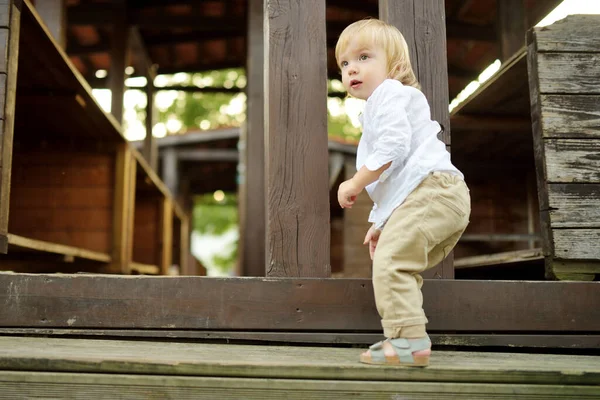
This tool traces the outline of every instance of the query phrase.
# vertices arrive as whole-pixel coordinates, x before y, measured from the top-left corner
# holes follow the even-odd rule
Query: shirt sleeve
[[[373,151],[367,157],[365,163],[366,168],[372,171],[377,170],[389,162],[404,161],[408,154],[412,132],[407,113],[407,107],[410,100],[410,92],[401,86],[386,85],[378,96],[374,105],[375,113],[372,124],[375,130],[376,138],[373,145]],[[380,178],[382,181],[387,175],[385,173],[392,170],[391,166]]]

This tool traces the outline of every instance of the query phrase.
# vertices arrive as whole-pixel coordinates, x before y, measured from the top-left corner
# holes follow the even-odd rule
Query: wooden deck
[[[280,346],[73,339],[22,337],[0,337],[0,399],[88,399],[92,398],[133,399],[321,399],[345,398],[386,399],[553,399],[596,399],[600,397],[600,356],[587,356],[434,351],[430,368],[407,368],[368,366],[356,362],[361,349],[332,347]]]

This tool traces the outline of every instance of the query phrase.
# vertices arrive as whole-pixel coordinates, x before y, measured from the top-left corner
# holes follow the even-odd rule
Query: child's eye
[[[369,57],[365,54],[361,54],[363,55],[360,55],[359,59],[362,61],[369,59],[367,58]]]
[[[348,64],[348,62],[346,61],[342,61],[340,64],[341,67],[346,67]]]

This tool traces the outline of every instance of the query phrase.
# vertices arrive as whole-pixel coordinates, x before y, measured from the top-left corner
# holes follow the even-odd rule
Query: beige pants
[[[434,171],[408,197],[403,204],[394,211],[384,227],[377,245],[373,262],[373,283],[376,305],[381,317],[385,336],[389,338],[406,337],[422,337],[426,335],[425,326],[427,320],[422,307],[423,301],[421,290],[423,280],[419,273],[440,263],[453,249],[469,222],[470,208],[470,198],[469,191],[464,181],[456,175]]]

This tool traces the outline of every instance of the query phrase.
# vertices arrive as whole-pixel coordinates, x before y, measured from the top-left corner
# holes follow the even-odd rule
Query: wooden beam
[[[247,120],[243,161],[245,174],[242,187],[243,194],[240,206],[243,213],[240,256],[242,275],[247,276],[265,276],[266,272],[265,249],[265,230],[266,226],[265,205],[265,109],[264,86],[265,72],[264,68],[265,58],[264,17],[264,0],[249,0],[248,5],[248,45],[246,61],[248,84],[246,88],[247,99]]]
[[[163,275],[168,275],[172,264],[173,236],[173,203],[171,198],[167,197],[162,200],[161,221],[161,239],[160,243],[161,247],[160,274]]]
[[[134,329],[236,330],[348,332],[381,332],[380,319],[376,309],[370,279],[292,279],[183,277],[174,279],[159,277],[121,277],[115,276],[6,274],[0,272],[0,287],[12,289],[0,291],[0,304],[4,305],[0,318],[0,327],[45,328]],[[425,280],[423,288],[424,306],[429,320],[428,329],[432,333],[448,331],[465,332],[600,332],[599,310],[589,305],[600,304],[600,282],[585,283],[457,280]],[[236,301],[222,301],[224,295]],[[335,313],[330,311],[335,304]]]
[[[178,185],[180,177],[179,172],[179,160],[177,152],[175,148],[171,147],[166,147],[162,153],[162,175],[161,177],[166,186],[175,197],[178,193]]]
[[[128,65],[128,50],[129,32],[126,18],[127,18],[125,5],[122,2],[118,12],[113,15],[111,20],[112,24],[111,51],[111,61],[109,75],[109,87],[112,93],[111,100],[111,113],[119,124],[121,124],[123,116],[125,76],[125,69]]]
[[[239,155],[239,151],[235,149],[180,149],[174,151],[178,160],[183,161],[206,162],[238,162],[240,158]],[[169,148],[164,151],[164,158],[166,161],[166,157],[170,149]],[[253,185],[253,191],[257,190]],[[264,207],[263,203],[260,204]]]
[[[325,17],[325,2],[321,0],[292,1],[288,0],[280,1],[267,0],[264,33],[265,49],[265,150],[266,200],[267,204],[266,219],[267,277],[326,277],[330,275],[330,245],[328,180],[327,127],[326,101],[327,85]]]
[[[0,63],[0,157],[0,253],[6,253],[8,245],[7,236],[8,232],[12,161],[15,117],[19,46],[21,15],[20,3],[9,1],[0,3],[0,30],[2,39],[0,43],[2,56]]]
[[[524,47],[527,27],[527,16],[525,6],[525,0],[497,0],[498,35],[500,44],[500,60],[504,62]]]
[[[408,44],[412,66],[431,107],[432,118],[445,127],[441,138],[450,150],[450,122],[448,106],[449,102],[446,49],[446,39],[445,12],[443,0],[422,1],[418,0],[379,0],[379,14],[381,19],[397,27],[403,34]],[[452,263],[453,257],[452,252],[441,264],[426,272],[425,277],[437,276],[449,279],[454,278],[454,271]]]
[[[110,270],[114,273],[121,273],[126,274],[130,273],[130,266],[132,253],[131,248],[133,244],[133,217],[134,213],[136,181],[135,179],[136,163],[128,143],[122,143],[118,145],[117,154],[115,165],[115,173],[113,219],[112,249]]]
[[[541,248],[534,248],[532,249],[521,250],[484,255],[466,257],[454,260],[454,267],[457,269],[462,269],[494,265],[497,266],[501,266],[507,264],[512,264],[522,262],[526,262],[538,260],[543,260],[544,258]]]
[[[36,11],[39,14],[58,45],[64,49],[66,45],[66,7],[65,0],[38,0],[35,4]]]

